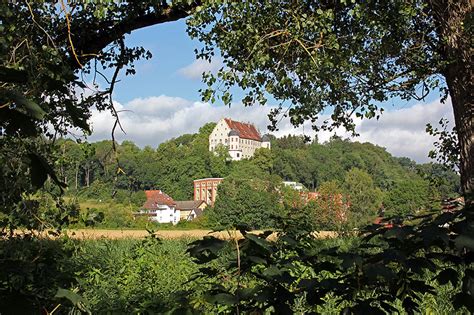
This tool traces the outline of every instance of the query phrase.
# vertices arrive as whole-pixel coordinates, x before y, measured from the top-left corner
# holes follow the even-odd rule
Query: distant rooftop
[[[145,192],[147,200],[146,201],[143,206],[144,209],[156,209],[158,205],[176,206],[176,202],[168,195],[160,190],[146,190]]]

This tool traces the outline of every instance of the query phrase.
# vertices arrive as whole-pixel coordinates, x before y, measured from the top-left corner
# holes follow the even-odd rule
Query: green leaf
[[[474,312],[474,300],[472,296],[468,294],[462,292],[457,294],[456,294],[453,299],[453,306],[454,306],[456,310],[462,307],[466,307],[471,313]]]
[[[448,283],[449,281],[454,286],[456,286],[458,282],[458,278],[459,276],[457,271],[451,268],[447,268],[447,269],[441,271],[435,278],[437,280],[439,284],[444,285]]]
[[[248,256],[248,259],[252,262],[258,264],[265,264],[268,262],[265,259],[257,256]]]
[[[34,187],[38,189],[42,187],[47,178],[48,173],[39,159],[37,155],[31,153],[30,158],[31,162],[30,163],[30,176],[31,182]]]
[[[72,302],[76,306],[79,302],[84,301],[83,297],[76,293],[67,289],[59,288],[55,296],[57,298],[65,298]]]
[[[58,185],[61,190],[68,186],[59,180],[53,168],[49,164],[47,160],[42,156],[35,153],[28,154],[30,161],[30,175],[31,181],[34,187],[38,188],[42,187],[48,176],[49,175],[54,182]]]
[[[471,237],[466,235],[459,235],[455,240],[455,246],[459,249],[468,248],[466,249],[474,250],[474,238]]]
[[[16,106],[15,109],[21,112],[25,112],[29,116],[39,120],[43,119],[43,118],[46,113],[37,103],[27,98],[22,94],[16,91],[1,89],[0,92],[10,100],[14,102]]]
[[[91,313],[88,309],[89,308],[89,304],[87,300],[80,295],[70,290],[65,289],[61,288],[58,288],[58,290],[55,296],[55,298],[64,298],[68,300],[76,307],[80,310],[88,314],[92,314]]]
[[[271,248],[268,242],[268,241],[265,240],[253,234],[248,233],[245,237],[250,241],[267,250],[267,251],[271,251]]]
[[[264,270],[262,274],[267,277],[270,278],[277,277],[275,276],[280,276],[283,274],[283,270],[282,270],[275,266],[270,266],[270,267]]]
[[[68,114],[69,114],[74,125],[84,130],[89,133],[91,132],[89,124],[87,122],[87,118],[88,118],[84,111],[80,109],[75,106],[70,102],[66,102],[66,110]]]
[[[22,70],[19,70],[8,67],[2,66],[0,66],[0,79],[2,82],[17,83],[23,83],[27,82],[27,75],[26,71]]]
[[[204,298],[210,303],[217,304],[222,304],[231,306],[237,304],[238,300],[235,296],[227,293],[217,293],[219,294],[208,295]]]

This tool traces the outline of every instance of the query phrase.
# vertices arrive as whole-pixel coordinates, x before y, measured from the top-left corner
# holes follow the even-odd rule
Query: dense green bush
[[[251,179],[236,177],[227,177],[219,186],[219,195],[214,206],[205,210],[209,219],[210,224],[216,228],[227,228],[238,225],[246,225],[253,229],[269,228],[275,226],[275,217],[280,214],[281,208],[278,195],[270,182],[257,178]]]
[[[76,283],[75,268],[70,259],[74,254],[74,246],[67,240],[60,239],[56,240],[41,239],[31,235],[0,239],[0,314],[42,314],[46,311],[51,312],[61,301],[55,296],[59,288],[72,288]]]
[[[417,224],[408,224],[387,228],[382,225],[371,225],[359,236],[346,238],[341,235],[334,239],[325,240],[315,239],[310,225],[289,221],[275,242],[269,239],[270,232],[257,236],[241,230],[245,237],[234,244],[235,255],[227,263],[224,268],[209,268],[208,264],[200,268],[200,275],[204,280],[213,275],[222,278],[221,271],[232,274],[233,281],[229,280],[230,287],[219,284],[211,286],[209,295],[204,296],[207,302],[229,313],[276,313],[289,314],[297,311],[305,313],[381,314],[390,313],[406,313],[411,314],[428,310],[437,314],[466,314],[474,311],[473,294],[474,272],[473,257],[473,232],[471,224],[472,208],[449,213],[434,212],[420,216]],[[209,238],[193,243],[190,252],[197,262],[207,264],[210,260],[220,257],[219,250],[224,247],[223,240]]]
[[[197,268],[186,253],[186,249],[189,239],[169,240],[160,241],[154,238],[149,238],[143,241],[137,240],[101,240],[85,241],[80,244],[72,260],[78,270],[79,292],[90,304],[91,312],[96,313],[142,313],[146,312],[159,313],[174,307],[177,291],[193,288],[193,284],[188,282]]]
[[[394,216],[398,215],[403,216],[416,214],[418,211],[428,209],[432,201],[428,182],[417,179],[407,179],[396,183],[394,187],[387,192],[384,202],[386,210],[386,214],[390,216]]]

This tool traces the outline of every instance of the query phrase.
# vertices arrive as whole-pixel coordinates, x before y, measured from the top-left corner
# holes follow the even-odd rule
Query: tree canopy
[[[277,1],[213,2],[195,14],[189,21],[189,34],[203,42],[206,46],[196,54],[199,58],[211,59],[219,50],[223,57],[224,67],[215,75],[203,76],[209,87],[202,92],[204,101],[218,98],[229,105],[232,100],[231,87],[238,86],[246,91],[245,104],[265,103],[269,93],[283,104],[271,114],[272,124],[275,129],[282,116],[289,116],[293,125],[300,125],[307,121],[312,122],[315,129],[343,126],[354,132],[354,118],[378,118],[383,110],[380,103],[394,97],[422,100],[432,91],[439,91],[443,100],[451,96],[460,151],[460,168],[463,190],[469,200],[473,190],[474,158],[474,137],[472,51],[472,7],[470,1],[433,0],[427,1]],[[329,107],[331,114],[329,119],[324,115]]]
[[[112,96],[120,71],[124,70],[126,75],[135,74],[133,62],[140,58],[150,58],[151,54],[142,47],[126,47],[124,40],[125,34],[142,27],[176,20],[189,15],[201,2],[183,1],[142,3],[132,2],[98,2],[92,1],[68,3],[62,0],[57,3],[37,2],[1,2],[0,7],[0,163],[2,178],[0,185],[0,193],[3,197],[0,206],[1,212],[14,217],[26,211],[18,202],[27,202],[28,196],[42,186],[49,176],[62,190],[65,186],[54,170],[53,164],[57,161],[53,153],[55,140],[76,128],[87,134],[91,132],[88,121],[92,109],[110,110],[116,119],[114,127],[111,131],[112,139],[116,128],[120,128],[120,122],[114,106]],[[32,203],[29,210],[34,212]]]
[[[392,97],[423,99],[429,91],[439,90],[444,98],[450,95],[454,113],[460,158],[461,185],[468,202],[472,201],[474,167],[472,83],[472,5],[469,0],[389,1],[235,1],[69,2],[55,3],[31,2],[1,2],[0,7],[0,166],[1,225],[33,227],[38,203],[33,194],[49,179],[64,190],[64,181],[77,188],[102,189],[101,176],[112,178],[115,186],[135,190],[157,182],[179,195],[179,187],[187,187],[191,178],[209,174],[269,172],[282,178],[302,181],[311,188],[341,185],[355,194],[363,189],[403,194],[410,211],[422,201],[412,195],[425,191],[425,180],[414,172],[419,168],[408,160],[392,158],[382,149],[354,143],[363,153],[349,152],[350,142],[335,138],[327,144],[283,143],[270,154],[260,151],[255,161],[244,161],[235,169],[225,163],[225,154],[206,161],[195,157],[207,150],[205,136],[187,135],[160,145],[158,157],[151,148],[140,149],[132,143],[111,141],[112,153],[99,145],[58,141],[72,126],[89,132],[88,119],[92,109],[110,110],[117,119],[111,135],[121,125],[111,99],[119,73],[134,74],[133,61],[151,56],[143,47],[125,47],[124,35],[138,28],[179,19],[195,13],[189,21],[189,34],[205,43],[197,56],[209,59],[219,51],[223,57],[225,67],[215,76],[204,76],[210,88],[203,91],[204,100],[214,100],[216,95],[226,104],[231,102],[230,88],[237,84],[247,92],[244,104],[265,103],[267,92],[288,105],[272,113],[274,126],[283,114],[289,115],[293,124],[298,125],[309,119],[319,129],[318,118],[329,107],[332,118],[322,122],[322,128],[342,126],[354,131],[353,117],[372,118],[381,114],[380,103]],[[219,274],[217,282],[211,284],[212,303],[230,305],[232,309],[253,312],[272,310],[290,314],[292,305],[303,298],[312,306],[321,305],[328,294],[336,297],[347,313],[394,312],[393,303],[411,313],[417,311],[420,295],[433,292],[433,278],[422,280],[430,270],[441,284],[451,283],[458,288],[451,298],[456,308],[465,307],[473,313],[472,207],[464,211],[445,213],[432,220],[427,216],[418,218],[422,223],[386,229],[382,227],[369,227],[366,241],[356,248],[318,250],[311,230],[304,230],[298,220],[275,243],[267,240],[268,233],[258,236],[241,231],[245,238],[236,242],[237,258],[219,270],[207,266],[200,271],[204,276]],[[1,301],[28,308],[30,297],[44,299],[46,292],[33,285],[22,286],[23,279],[41,279],[60,272],[56,257],[66,255],[52,247],[35,246],[34,238],[25,237],[27,248],[16,251],[2,250],[2,262],[15,273],[5,273]],[[196,261],[214,260],[225,241],[206,237],[189,250]],[[261,205],[271,200],[244,195],[233,200]],[[60,213],[45,213],[63,223],[75,209],[65,209]],[[151,172],[139,168],[143,162],[170,167]],[[68,295],[77,301],[83,300],[73,291],[59,290],[57,296]],[[432,175],[443,174],[435,165],[422,166]],[[131,255],[139,260],[147,248],[138,246]],[[249,276],[253,280],[247,288],[241,285],[241,276]],[[222,280],[235,276],[231,288],[222,286]],[[103,77],[104,86],[96,87],[97,77]],[[398,184],[408,173],[409,184]],[[378,200],[356,199],[372,205]],[[387,200],[397,202],[397,197],[389,194]],[[17,246],[13,237],[7,245]],[[92,83],[83,78],[92,74]],[[367,185],[360,188],[357,178]],[[52,283],[49,292],[60,284]],[[247,180],[244,187],[253,187]]]

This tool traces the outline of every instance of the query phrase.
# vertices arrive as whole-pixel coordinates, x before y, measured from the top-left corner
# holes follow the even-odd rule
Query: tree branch
[[[95,25],[87,28],[83,25],[74,25],[71,31],[76,50],[79,56],[81,63],[85,64],[92,59],[103,49],[111,43],[117,40],[123,35],[135,30],[154,25],[178,20],[189,16],[196,8],[202,4],[202,1],[198,0],[188,4],[184,4],[177,6],[167,6],[155,12],[144,14],[134,14],[133,17],[124,19],[120,22],[112,26],[110,24],[110,20],[101,24],[97,24],[95,20],[91,24]],[[77,62],[74,57],[70,57],[69,63],[75,68],[77,68]],[[91,28],[97,30],[97,32],[91,32]]]

